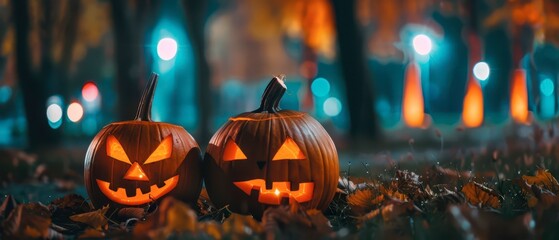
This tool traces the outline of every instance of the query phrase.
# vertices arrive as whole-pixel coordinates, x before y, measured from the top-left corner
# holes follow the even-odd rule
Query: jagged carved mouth
[[[115,191],[110,189],[110,183],[102,180],[96,179],[96,181],[102,193],[112,201],[118,203],[125,205],[140,205],[151,202],[155,200],[168,193],[175,188],[177,184],[179,179],[179,175],[177,175],[164,181],[164,184],[161,188],[154,184],[150,186],[150,191],[146,193],[142,193],[141,188],[136,188],[136,194],[133,196],[128,196],[124,188],[119,188]]]
[[[310,182],[299,183],[299,187],[298,190],[291,191],[291,182],[272,182],[272,188],[268,189],[266,187],[266,183],[264,179],[253,179],[253,180],[233,182],[237,187],[248,195],[258,194],[258,202],[271,205],[280,205],[282,197],[289,197],[289,202],[296,201],[300,203],[309,201],[312,199],[314,187],[314,183]]]

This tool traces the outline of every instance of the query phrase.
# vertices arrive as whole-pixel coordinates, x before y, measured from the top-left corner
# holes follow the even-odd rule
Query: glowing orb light
[[[432,48],[432,42],[430,38],[424,34],[419,34],[413,38],[412,42],[414,50],[420,55],[427,55],[431,52]]]
[[[163,60],[167,61],[173,59],[176,55],[178,48],[177,42],[172,38],[167,37],[160,40],[157,45],[157,53],[159,57]]]
[[[67,112],[68,119],[73,122],[77,122],[81,120],[83,116],[84,112],[82,105],[76,102],[72,102],[68,107]]]

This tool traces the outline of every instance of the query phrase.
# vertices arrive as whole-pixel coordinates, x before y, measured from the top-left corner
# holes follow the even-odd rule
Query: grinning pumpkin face
[[[170,124],[150,121],[149,112],[151,103],[140,105],[136,120],[109,124],[100,131],[91,143],[86,155],[85,168],[85,181],[88,193],[94,206],[99,207],[109,204],[113,206],[140,206],[156,201],[166,195],[172,195],[184,201],[194,202],[198,196],[201,186],[200,162],[201,164],[200,150],[196,142],[182,127]],[[156,83],[151,83],[148,88],[154,88]]]
[[[209,196],[216,205],[221,206],[229,205],[229,209],[235,212],[260,216],[265,208],[269,206],[278,205],[283,202],[297,202],[308,208],[325,209],[332,199],[336,189],[339,173],[339,167],[337,154],[334,144],[325,130],[316,120],[304,113],[293,111],[276,109],[285,88],[280,78],[274,78],[266,90],[263,97],[263,106],[254,112],[244,113],[231,119],[219,129],[210,141],[204,160],[207,174],[205,181]]]

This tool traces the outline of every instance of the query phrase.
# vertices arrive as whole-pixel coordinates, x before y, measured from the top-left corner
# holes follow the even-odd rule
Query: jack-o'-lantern
[[[108,204],[112,207],[143,206],[154,202],[167,195],[171,195],[186,202],[195,203],[200,192],[202,184],[201,163],[201,152],[197,143],[183,127],[167,123],[151,121],[151,107],[158,76],[153,73],[143,93],[136,115],[135,120],[112,123],[104,127],[93,139],[86,153],[84,172],[86,189],[94,206],[98,208]]]
[[[243,214],[250,214],[259,218],[266,207],[295,202],[307,208],[325,209],[331,201],[336,191],[339,174],[339,166],[337,152],[334,144],[327,132],[316,120],[305,113],[279,109],[279,103],[286,89],[282,76],[274,77],[267,87],[263,95],[260,107],[256,110],[233,117],[220,128],[211,139],[204,158],[206,188],[213,203],[220,207],[228,205],[231,211]]]

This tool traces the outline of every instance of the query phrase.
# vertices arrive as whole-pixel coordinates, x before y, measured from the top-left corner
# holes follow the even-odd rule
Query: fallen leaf
[[[90,212],[78,214],[70,216],[70,220],[86,224],[95,229],[101,231],[106,228],[108,223],[108,219],[105,216],[105,215],[109,208],[108,205],[101,208],[101,209]]]
[[[237,239],[243,239],[247,238],[251,236],[258,235],[263,233],[263,226],[250,215],[243,215],[232,213],[222,224],[222,228],[223,234],[226,238]]]
[[[350,207],[353,214],[357,216],[362,215],[380,206],[384,200],[384,195],[376,190],[370,188],[368,189],[357,190],[347,196],[347,202]]]
[[[396,177],[397,189],[415,201],[423,201],[432,197],[425,190],[422,184],[423,183],[419,180],[420,176],[413,172],[405,170],[404,171],[398,170],[396,173]]]
[[[355,183],[347,178],[343,177],[339,177],[338,184],[338,189],[345,193],[351,193],[357,189]]]
[[[500,208],[503,197],[498,194],[492,189],[478,183],[472,181],[463,186],[462,191],[466,199],[472,204],[480,207],[484,207],[488,206],[494,208]]]
[[[51,220],[50,213],[46,207],[38,203],[29,203],[27,204],[21,204],[16,207],[2,224],[2,236],[8,238],[48,238],[50,234],[50,230]]]
[[[7,195],[7,197],[5,198],[0,206],[0,215],[2,218],[6,218],[17,205],[17,202],[12,195]]]
[[[198,226],[198,230],[201,235],[204,235],[213,239],[222,239],[223,237],[221,226],[220,224],[214,221],[208,221],[204,222],[200,222]],[[201,238],[205,238],[204,236],[200,236]]]
[[[49,204],[48,208],[52,215],[52,223],[64,229],[63,233],[67,234],[71,234],[79,232],[83,230],[88,224],[71,221],[70,216],[88,212],[90,212],[92,209],[88,202],[81,196],[76,194],[70,194],[60,198],[56,199]]]
[[[267,239],[273,238],[284,239],[296,237],[302,239],[318,239],[331,238],[333,234],[334,234],[328,221],[324,221],[325,217],[321,213],[314,210],[305,210],[297,204],[284,205],[286,206],[271,207],[266,209],[263,215],[262,221]]]
[[[543,208],[548,208],[555,205],[555,206],[559,206],[559,199],[555,194],[550,191],[543,189],[536,185],[532,185],[531,188],[532,192],[533,192],[535,197]]]
[[[523,196],[526,201],[529,208],[534,208],[538,203],[538,199],[535,195],[531,185],[528,184],[525,180],[521,179],[516,179],[512,182],[516,184],[516,185],[520,187],[521,192]]]
[[[379,188],[380,192],[384,194],[386,198],[390,199],[395,200],[406,202],[410,200],[408,196],[407,195],[400,192],[396,189],[388,188],[383,187],[385,186],[380,186]]]
[[[377,218],[381,218],[385,222],[391,221],[401,216],[412,215],[416,213],[421,212],[421,210],[411,202],[392,201],[378,209],[376,209],[360,217],[359,219],[361,223]]]
[[[183,235],[190,235],[195,236],[198,230],[198,224],[196,212],[189,207],[188,205],[181,201],[171,197],[166,197],[161,202],[157,211],[147,217],[146,221],[140,222],[136,225],[133,231],[133,235],[138,238],[146,238],[146,236],[153,239],[168,239],[172,234]]]
[[[134,207],[129,207],[125,208],[121,208],[117,213],[118,217],[124,219],[136,218],[139,219],[144,219],[146,215],[146,209],[142,208]]]
[[[537,185],[550,191],[556,194],[559,192],[559,184],[557,180],[555,178],[548,170],[544,169],[538,169],[535,176],[531,176],[523,175],[522,178],[524,180],[529,184],[532,185]]]

